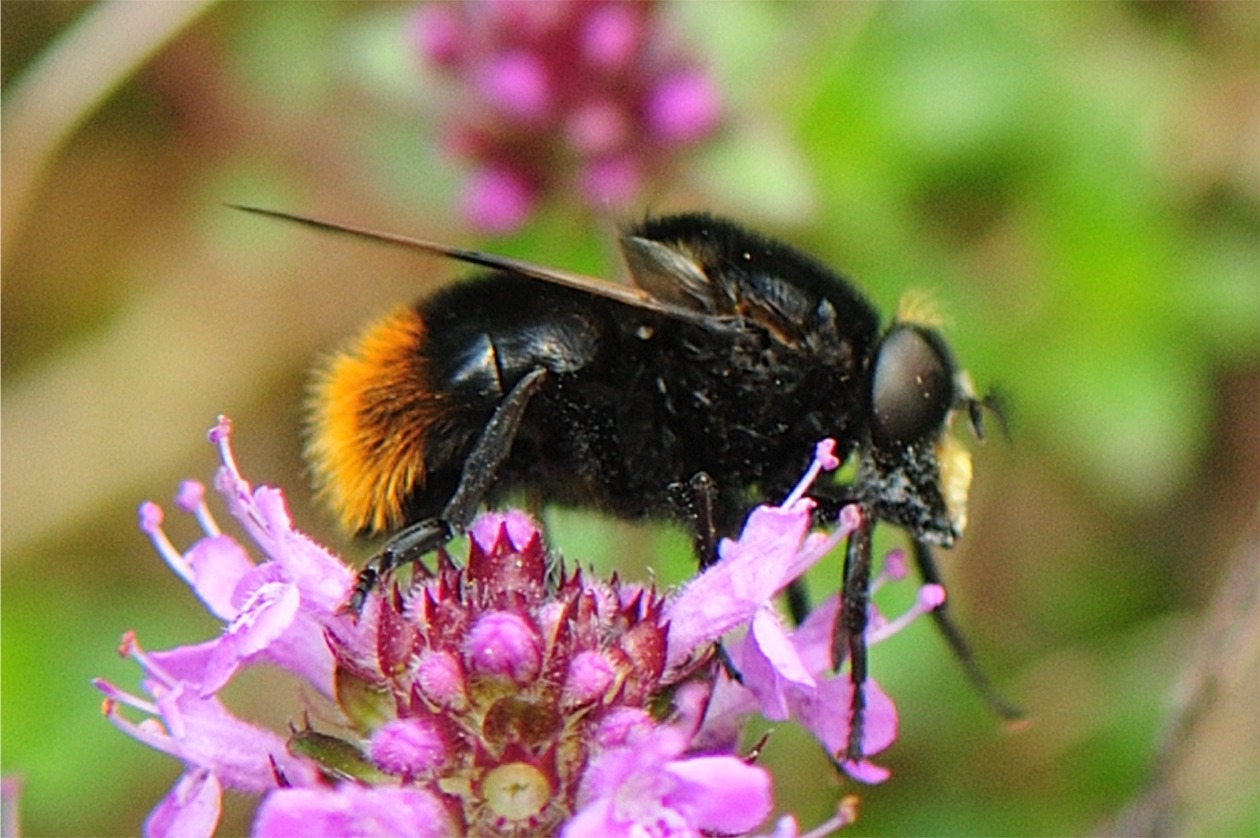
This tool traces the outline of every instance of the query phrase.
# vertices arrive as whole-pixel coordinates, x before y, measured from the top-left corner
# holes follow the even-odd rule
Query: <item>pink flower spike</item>
[[[847,670],[835,674],[830,649],[839,597],[829,597],[794,631],[777,612],[776,595],[862,523],[858,507],[844,507],[832,532],[811,532],[811,482],[838,462],[833,441],[816,445],[812,466],[784,505],[755,508],[736,540],[722,540],[717,561],[671,598],[652,585],[624,582],[550,554],[536,522],[515,510],[479,516],[467,529],[466,558],[441,550],[434,560],[370,593],[357,620],[340,612],[355,571],[295,528],[281,490],[245,481],[233,456],[230,422],[223,416],[209,434],[222,459],[213,486],[222,500],[207,504],[204,487],[190,480],[180,486],[176,507],[198,518],[206,534],[181,551],[165,535],[162,508],[148,503],[138,510],[141,528],[224,627],[203,642],[147,653],[127,634],[120,649],[142,669],[136,694],[97,679],[107,720],[129,736],[184,763],[183,775],[144,823],[148,835],[209,835],[217,825],[223,789],[262,796],[253,829],[259,835],[561,834],[601,836],[751,834],[772,811],[769,774],[739,748],[749,714],[799,721],[837,761],[847,752],[853,687]],[[285,667],[337,705],[347,726],[290,719],[289,731],[268,730],[232,712],[219,693],[244,668],[262,663]],[[869,761],[896,738],[896,709],[873,679],[862,684],[865,711],[860,758],[841,767],[865,783],[886,780],[888,770]],[[914,608],[889,624],[872,608],[866,639],[872,643],[943,603],[944,589],[927,584]],[[555,29],[527,7],[509,5],[485,15],[519,22],[530,17],[556,40],[574,42],[576,27]],[[225,501],[247,539],[220,533],[208,510]],[[887,556],[877,584],[905,575],[904,555]],[[739,681],[718,667],[711,649],[720,639]],[[773,826],[776,836],[801,838],[790,817]],[[567,21],[568,5],[548,5],[546,15]],[[807,838],[846,822],[840,811]],[[661,720],[667,699],[674,711]]]
[[[656,3],[497,0],[493,2],[432,4],[416,15],[410,38],[433,75],[423,80],[449,82],[436,130],[452,140],[447,145],[473,172],[461,198],[463,217],[485,232],[504,233],[517,229],[546,198],[572,199],[575,193],[598,210],[634,201],[653,180],[662,186],[675,170],[682,150],[711,134],[720,120],[719,89],[681,45]],[[496,181],[483,173],[507,170],[515,175],[516,183]]]

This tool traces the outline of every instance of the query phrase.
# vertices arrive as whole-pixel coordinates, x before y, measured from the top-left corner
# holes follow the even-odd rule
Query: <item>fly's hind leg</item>
[[[672,502],[680,512],[692,537],[693,549],[699,566],[702,570],[717,560],[717,547],[720,536],[717,517],[718,485],[707,472],[699,471],[686,481],[669,485],[669,490]]]
[[[360,572],[345,609],[356,614],[360,612],[368,596],[383,577],[398,567],[416,560],[447,543],[452,537],[466,529],[509,455],[529,401],[539,391],[547,376],[547,369],[539,367],[522,377],[499,403],[465,461],[457,488],[440,516],[415,523],[394,534]]]

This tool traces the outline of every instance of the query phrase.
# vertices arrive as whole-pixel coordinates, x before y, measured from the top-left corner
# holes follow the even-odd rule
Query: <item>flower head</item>
[[[376,694],[381,701],[367,713],[351,713],[350,722],[371,741],[368,756],[378,769],[411,782],[431,782],[454,802],[462,828],[475,832],[502,831],[529,833],[554,830],[573,811],[578,787],[591,755],[591,742],[604,719],[630,707],[642,711],[668,684],[663,681],[666,628],[661,620],[661,597],[641,586],[588,580],[581,571],[552,567],[534,521],[519,512],[485,514],[470,528],[468,562],[461,568],[443,554],[432,571],[418,569],[419,579],[398,595],[374,595],[374,609],[363,618],[375,622],[376,648],[366,652],[330,636],[340,684]]]
[[[159,506],[143,504],[140,523],[166,561],[225,626],[218,637],[203,643],[150,653],[128,634],[121,650],[143,670],[142,690],[134,693],[98,679],[108,719],[131,736],[184,762],[186,771],[145,822],[146,835],[209,835],[216,825],[225,788],[262,796],[253,829],[257,835],[430,835],[460,833],[659,835],[746,834],[760,827],[772,809],[770,775],[738,750],[738,727],[757,708],[769,719],[798,718],[831,750],[845,736],[848,680],[825,671],[823,637],[835,604],[829,602],[794,632],[780,622],[771,600],[853,526],[853,513],[831,537],[807,532],[812,503],[803,495],[820,468],[835,466],[828,444],[820,446],[813,470],[783,505],[755,511],[739,539],[725,542],[715,565],[672,597],[615,576],[605,581],[562,565],[548,553],[535,521],[516,511],[482,514],[468,530],[467,557],[458,563],[443,549],[431,566],[417,565],[410,581],[372,591],[357,620],[342,609],[355,579],[352,569],[292,528],[279,490],[249,486],[235,464],[226,419],[210,432],[224,462],[213,485],[263,560],[219,527],[200,484],[185,482],[175,503],[199,521],[205,535],[182,552],[167,539]],[[316,689],[329,705],[310,704],[306,718],[279,734],[235,715],[219,694],[240,670],[259,664],[280,665]],[[895,727],[878,721],[893,710],[872,682],[868,700],[867,753],[887,747]],[[743,674],[742,685],[725,679],[711,651],[720,639]],[[891,631],[901,622],[872,620],[872,632]],[[795,821],[784,819],[775,834],[796,834]],[[862,778],[867,764],[845,768]]]
[[[581,3],[499,0],[485,3],[435,4],[423,6],[416,18],[413,36],[422,59],[457,85],[459,108],[447,112],[448,145],[475,167],[464,194],[464,213],[473,224],[491,231],[509,231],[523,222],[546,192],[574,191],[593,206],[624,202],[637,193],[645,180],[665,171],[676,151],[711,134],[719,120],[719,98],[712,80],[681,49],[671,43],[654,3],[600,2]]]

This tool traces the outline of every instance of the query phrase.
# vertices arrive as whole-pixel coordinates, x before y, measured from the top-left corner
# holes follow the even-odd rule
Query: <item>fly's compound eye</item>
[[[937,431],[942,425],[955,400],[952,363],[944,347],[933,333],[913,325],[894,325],[882,340],[875,360],[871,402],[872,408],[871,426],[872,440],[877,447],[901,446],[911,443]]]

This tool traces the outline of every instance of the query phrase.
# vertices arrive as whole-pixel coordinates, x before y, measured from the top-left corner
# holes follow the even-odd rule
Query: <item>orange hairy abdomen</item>
[[[441,399],[433,394],[422,349],[426,330],[422,317],[415,309],[401,308],[369,327],[348,349],[334,356],[315,382],[311,407],[311,431],[307,448],[308,459],[315,474],[319,492],[349,532],[371,534],[398,530],[405,522],[405,502],[424,487],[426,472],[424,456],[426,435],[441,412]]]

